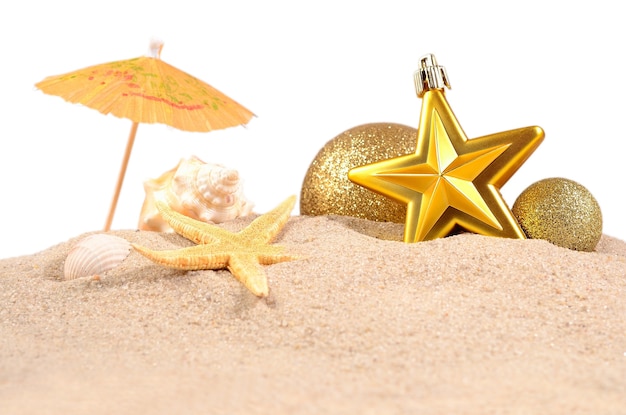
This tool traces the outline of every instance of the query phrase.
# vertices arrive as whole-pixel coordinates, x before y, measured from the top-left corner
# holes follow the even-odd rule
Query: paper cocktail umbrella
[[[79,103],[99,111],[104,114],[112,114],[118,117],[131,119],[132,125],[112,202],[104,230],[110,229],[137,129],[139,123],[158,123],[165,124],[184,131],[205,132],[246,124],[254,116],[252,112],[209,85],[161,60],[160,53],[163,46],[161,42],[155,41],[150,44],[150,56],[112,62],[92,66],[62,75],[48,77],[35,85],[44,93],[59,96],[72,103]]]

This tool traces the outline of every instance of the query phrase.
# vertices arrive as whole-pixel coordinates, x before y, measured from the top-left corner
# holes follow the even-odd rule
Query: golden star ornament
[[[423,98],[415,153],[385,160],[351,169],[347,174],[350,180],[373,191],[407,205],[407,211],[404,233],[404,242],[415,242],[444,237],[460,228],[477,234],[524,239],[526,236],[501,195],[499,190],[522,165],[543,140],[544,132],[540,127],[534,126],[507,131],[472,139],[467,138],[451,109],[444,95],[444,87],[450,87],[447,74],[444,67],[438,65],[434,55],[427,55],[420,60],[420,67],[414,75],[418,97]]]
[[[254,294],[259,297],[266,297],[269,293],[267,278],[261,265],[268,265],[298,259],[298,256],[286,254],[282,246],[269,244],[285,225],[295,204],[296,196],[292,195],[271,211],[254,219],[248,226],[239,232],[231,232],[218,226],[196,220],[175,211],[161,198],[156,201],[156,205],[162,216],[177,233],[199,245],[174,250],[156,251],[134,244],[133,248],[141,254],[156,263],[167,267],[186,270],[228,269],[232,275]]]

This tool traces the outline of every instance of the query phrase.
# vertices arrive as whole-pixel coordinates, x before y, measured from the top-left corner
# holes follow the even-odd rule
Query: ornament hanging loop
[[[427,54],[420,59],[420,67],[414,74],[415,85],[418,98],[422,98],[425,92],[432,89],[443,89],[446,87],[451,89],[448,76],[445,67],[439,66],[435,57],[433,54]]]

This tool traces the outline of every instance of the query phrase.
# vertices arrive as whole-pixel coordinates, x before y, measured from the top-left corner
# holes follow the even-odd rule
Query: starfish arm
[[[198,244],[205,244],[218,242],[223,238],[232,236],[232,233],[220,227],[196,220],[173,210],[168,204],[161,200],[157,200],[155,204],[164,220],[170,225],[175,232],[192,241]]]
[[[258,258],[260,264],[265,265],[269,265],[284,262],[302,259],[302,257],[298,255],[295,255],[283,253],[279,253],[275,254],[260,254]]]
[[[229,260],[227,267],[231,274],[245,286],[249,290],[255,295],[259,297],[267,297],[269,293],[267,278],[257,256],[253,254],[234,254]]]
[[[145,247],[136,244],[132,244],[133,248],[142,255],[154,262],[160,265],[172,268],[186,270],[217,269],[221,269],[226,268],[230,255],[224,252],[211,253],[208,249],[206,245],[200,245],[174,250],[155,251]]]
[[[270,242],[281,230],[288,220],[296,201],[296,196],[292,195],[286,199],[279,205],[269,212],[257,218],[246,228],[240,232],[240,235],[255,242]]]

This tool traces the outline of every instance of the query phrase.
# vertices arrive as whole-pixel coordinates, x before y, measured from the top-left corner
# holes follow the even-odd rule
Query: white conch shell
[[[116,267],[120,263],[129,255],[131,248],[130,243],[123,238],[107,234],[94,234],[85,237],[76,243],[67,255],[64,265],[64,276],[65,280],[70,280],[100,274]]]
[[[164,198],[173,210],[190,217],[208,223],[220,223],[251,214],[253,205],[244,195],[239,174],[236,170],[227,168],[219,164],[205,163],[197,157],[193,156],[186,159],[181,159],[177,166],[155,179],[151,179],[144,182],[144,187],[146,195],[139,219],[138,228],[144,230],[166,232],[172,232],[171,228],[161,217],[155,205],[155,198]]]

